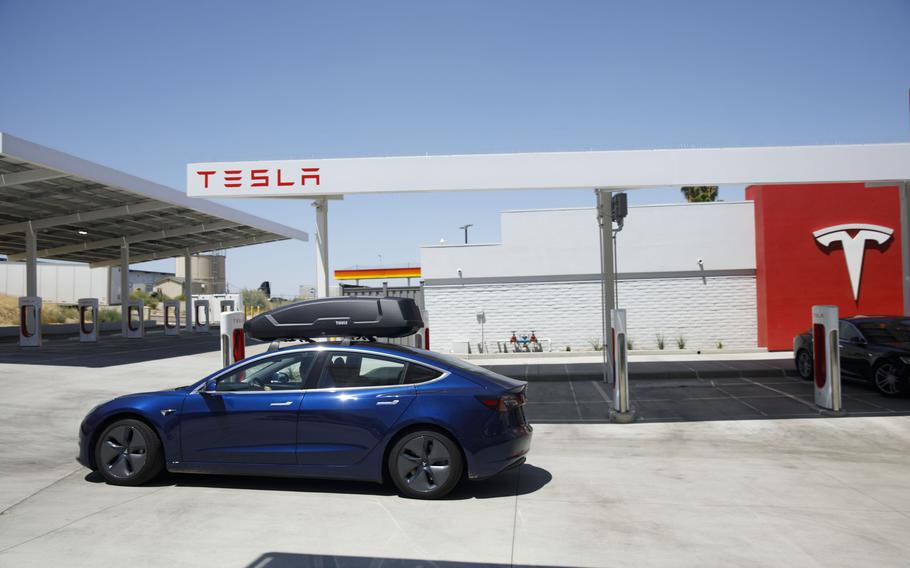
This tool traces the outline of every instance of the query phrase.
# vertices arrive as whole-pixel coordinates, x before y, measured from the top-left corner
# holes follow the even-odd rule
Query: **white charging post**
[[[168,300],[163,303],[164,309],[164,335],[169,336],[179,336],[180,332],[180,300]]]
[[[243,327],[245,319],[243,312],[238,311],[222,312],[220,318],[220,331],[223,366],[226,367],[245,358],[245,340]]]
[[[219,313],[222,313],[235,311],[235,305],[234,300],[230,299],[223,299],[219,301],[220,307]]]
[[[628,423],[634,421],[635,416],[630,403],[628,361],[626,337],[626,309],[612,309],[610,311],[611,335],[613,347],[613,402],[610,414],[611,422]]]
[[[195,325],[193,329],[196,332],[208,333],[210,324],[210,307],[209,300],[203,300],[194,300],[193,304]]]
[[[35,296],[27,296],[23,297],[19,297],[19,317],[20,321],[19,330],[19,345],[22,347],[40,347],[42,343],[41,324],[41,315],[42,301],[41,297]]]
[[[99,300],[96,298],[80,298],[77,302],[79,317],[79,338],[80,342],[97,342],[99,331]]]
[[[820,409],[837,413],[842,412],[841,379],[839,344],[839,319],[837,306],[823,305],[812,306],[812,328],[814,379],[814,395],[815,403]]]
[[[140,300],[129,300],[127,303],[127,315],[126,338],[142,338],[144,335],[144,303]]]

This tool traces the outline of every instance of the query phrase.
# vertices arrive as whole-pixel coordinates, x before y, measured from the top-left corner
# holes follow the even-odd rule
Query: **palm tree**
[[[717,200],[718,192],[718,186],[685,186],[680,189],[687,201],[691,203],[698,202],[712,202]]]

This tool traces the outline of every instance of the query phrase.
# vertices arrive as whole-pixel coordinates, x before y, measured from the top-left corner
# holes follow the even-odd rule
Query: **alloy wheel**
[[[397,457],[397,465],[398,475],[411,489],[423,493],[430,493],[445,485],[451,474],[451,456],[449,450],[441,440],[429,435],[421,435],[409,440],[401,449]]]
[[[100,449],[101,466],[112,476],[119,479],[128,479],[143,469],[146,463],[148,452],[148,443],[138,429],[129,425],[121,425],[110,430],[106,433]]]
[[[797,361],[798,371],[801,377],[805,378],[809,378],[813,372],[813,368],[811,357],[807,352],[801,351],[798,357]]]
[[[894,365],[889,363],[883,363],[875,371],[874,379],[876,387],[882,392],[886,394],[897,394],[900,390],[898,382],[900,380],[897,375],[897,371]]]

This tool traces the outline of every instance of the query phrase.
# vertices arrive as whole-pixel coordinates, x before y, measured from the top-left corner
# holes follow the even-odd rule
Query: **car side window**
[[[839,331],[840,339],[844,341],[851,342],[862,338],[861,334],[858,331],[852,324],[845,322],[841,321],[839,324]]]
[[[400,384],[403,380],[406,366],[404,362],[356,353],[334,352],[328,352],[323,370],[316,388],[331,388],[374,387]]]
[[[430,381],[440,377],[442,374],[441,372],[415,363],[409,363],[404,382],[406,384],[417,384]]]
[[[295,352],[259,360],[218,378],[215,390],[232,392],[245,391],[302,390],[306,378],[316,359],[316,352]]]

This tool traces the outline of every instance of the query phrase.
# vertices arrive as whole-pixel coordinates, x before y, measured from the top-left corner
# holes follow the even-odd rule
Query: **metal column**
[[[612,218],[612,192],[604,189],[596,189],[598,222],[600,229],[600,242],[602,281],[602,321],[604,364],[604,378],[606,382],[612,382],[614,361],[613,343],[610,319],[610,311],[615,308],[613,245]]]
[[[187,251],[184,256],[185,267],[184,270],[184,285],[185,307],[185,311],[186,331],[193,331],[193,321],[194,317],[193,313],[192,294],[192,255]]]
[[[37,290],[37,244],[35,231],[31,221],[28,221],[26,228],[25,236],[26,244],[26,296],[31,297],[35,297],[38,295]]]
[[[316,297],[321,298],[328,297],[329,293],[329,257],[327,223],[328,223],[328,199],[324,197],[320,197],[313,201],[313,205],[316,211]]]
[[[904,181],[899,184],[900,208],[901,246],[902,270],[903,308],[903,314],[910,316],[910,182]]]
[[[129,286],[129,244],[124,237],[121,242],[120,251],[120,289],[121,311],[121,331],[123,336],[128,336],[129,308],[129,297],[130,293]]]

